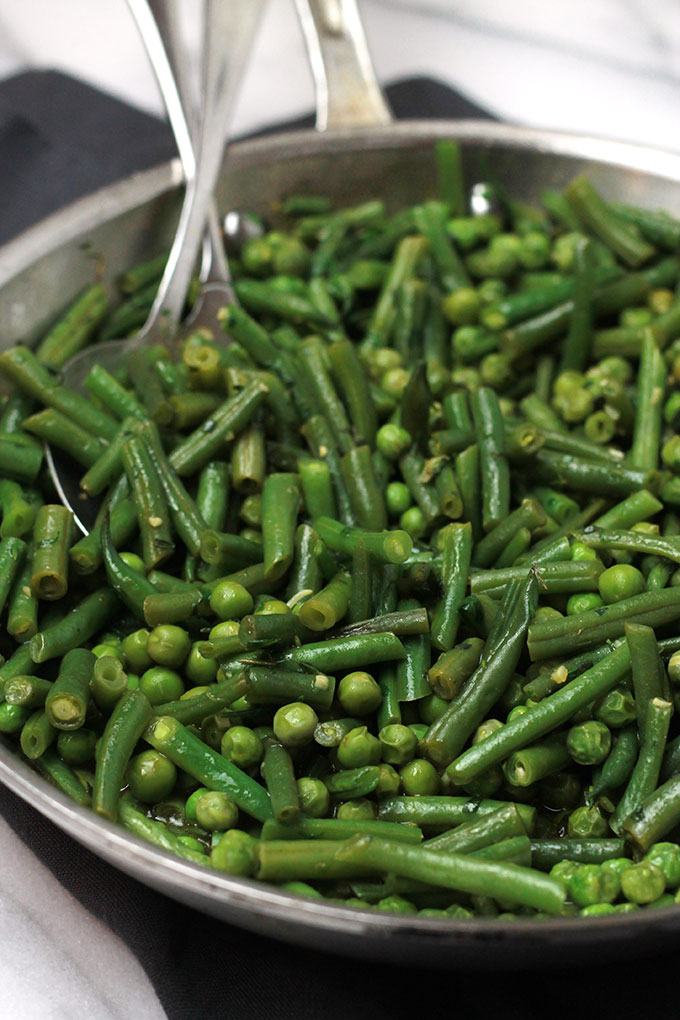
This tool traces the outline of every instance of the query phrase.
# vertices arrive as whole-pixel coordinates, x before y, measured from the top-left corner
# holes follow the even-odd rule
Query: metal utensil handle
[[[317,130],[363,126],[372,127],[391,123],[392,117],[376,78],[357,6],[356,0],[295,0],[302,28],[315,85],[317,106],[316,125]]]
[[[221,0],[206,0],[205,8],[201,112],[194,150],[197,156],[195,175],[187,179],[185,196],[178,227],[149,321],[175,327],[180,318],[220,168],[237,88],[249,54],[264,0],[247,0],[238,4]]]
[[[136,21],[161,91],[175,139],[186,180],[195,175],[194,145],[199,127],[197,120],[196,99],[191,87],[191,69],[182,31],[181,11],[184,0],[128,0],[128,5]],[[223,282],[229,281],[229,270],[224,251],[216,206],[211,202],[206,230],[203,240],[203,254],[200,278]],[[230,40],[225,40],[225,46],[230,46]]]

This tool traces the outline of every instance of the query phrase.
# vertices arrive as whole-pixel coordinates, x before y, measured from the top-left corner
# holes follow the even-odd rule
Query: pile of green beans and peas
[[[59,369],[88,342],[132,334],[146,320],[166,256],[126,272],[115,308],[98,281],[86,290],[33,350],[18,345],[0,354],[8,394],[0,408],[0,728],[40,774],[82,806],[194,864],[353,907],[440,918],[510,918],[615,914],[680,902],[680,434],[680,220],[610,200],[582,176],[529,207],[496,187],[497,213],[467,216],[458,147],[447,140],[436,145],[440,197],[392,213],[380,199],[341,209],[319,194],[284,199],[232,266],[239,305],[223,309],[220,324],[231,343],[202,330],[189,335],[174,358],[161,346],[132,351],[114,374],[95,366],[80,392],[64,386]],[[102,501],[92,532],[83,538],[51,488],[42,458],[45,440],[81,465],[83,493]]]

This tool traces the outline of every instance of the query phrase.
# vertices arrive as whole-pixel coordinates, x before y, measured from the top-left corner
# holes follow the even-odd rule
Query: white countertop
[[[360,5],[380,81],[387,82],[415,74],[442,79],[497,115],[515,122],[621,138],[680,150],[680,7],[672,0],[558,0],[549,4],[534,0],[364,0]],[[139,963],[103,923],[84,910],[21,843],[4,822],[0,823],[0,1013],[28,1020],[70,1020],[76,1002],[79,1016],[94,1020],[140,1017],[155,1020],[165,1015]],[[0,12],[0,79],[27,68],[58,68],[154,113],[162,111],[157,90],[124,0],[64,0],[46,5],[45,0],[3,0]],[[238,101],[234,131],[246,131],[299,114],[313,106],[312,85],[291,0],[270,0]],[[40,981],[26,982],[26,958]]]

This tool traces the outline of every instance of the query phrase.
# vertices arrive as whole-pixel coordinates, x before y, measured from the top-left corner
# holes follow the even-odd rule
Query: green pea
[[[148,749],[134,756],[130,761],[127,772],[127,780],[132,794],[139,801],[150,804],[165,800],[171,793],[177,778],[177,771],[175,765],[161,753],[152,749]]]
[[[330,804],[330,796],[327,788],[321,780],[313,777],[301,777],[297,782],[298,795],[302,812],[309,817],[318,818],[327,816]]]
[[[399,791],[401,784],[400,776],[394,767],[382,761],[379,765],[379,778],[375,790],[375,794],[378,799],[382,799],[396,795]]]
[[[216,680],[218,665],[216,659],[208,659],[202,656],[199,651],[199,642],[194,642],[191,646],[189,653],[183,665],[183,672],[188,681],[196,685],[207,685],[211,684]]]
[[[341,803],[338,807],[336,813],[336,817],[340,819],[359,821],[366,820],[375,820],[377,817],[377,809],[374,803],[364,798],[358,798]]]
[[[171,701],[178,700],[184,692],[185,688],[180,674],[173,670],[160,666],[154,666],[144,672],[139,681],[139,688],[148,699],[152,705],[156,705]]]
[[[607,694],[595,704],[593,713],[595,718],[609,728],[618,728],[628,725],[636,719],[636,706],[634,698],[630,691],[624,688],[616,688]]]
[[[406,764],[414,757],[418,742],[416,734],[407,726],[400,724],[391,724],[382,728],[379,733],[379,742],[382,746],[382,756],[384,761],[389,764],[399,766]]]
[[[311,706],[301,702],[293,702],[279,708],[273,717],[273,728],[276,738],[285,746],[290,748],[301,747],[312,742],[315,728],[318,724],[318,716]]]
[[[596,560],[598,557],[598,552],[578,540],[571,543],[570,552],[570,557],[572,561]]]
[[[399,521],[401,529],[407,532],[412,538],[416,539],[422,537],[427,530],[427,522],[421,508],[416,506],[411,506],[402,514]]]
[[[143,575],[146,575],[146,567],[143,559],[135,553],[128,551],[121,551],[119,554],[124,563],[133,570]]]
[[[213,626],[209,632],[208,637],[210,641],[225,637],[232,637],[238,635],[239,627],[239,622],[234,620],[225,620]]]
[[[430,762],[423,759],[415,759],[404,765],[399,771],[400,778],[404,793],[408,796],[422,795],[429,796],[439,793],[440,779],[435,767]]]
[[[368,732],[367,727],[361,726],[353,729],[344,735],[336,751],[338,765],[342,768],[349,769],[378,764],[381,758],[383,747],[380,740]]]
[[[212,866],[227,873],[242,877],[250,877],[254,875],[257,867],[257,841],[245,832],[237,829],[232,829],[227,831],[211,850],[210,859]]]
[[[603,600],[601,596],[593,592],[577,593],[570,596],[567,601],[566,610],[566,616],[575,615],[595,609],[600,608],[603,604]]]
[[[610,604],[624,600],[643,593],[646,589],[646,582],[644,576],[640,570],[628,564],[620,563],[606,569],[600,576],[598,580],[598,586],[601,597],[606,604]]]
[[[563,860],[558,862],[551,868],[549,873],[551,877],[563,883],[566,890],[572,877],[579,867],[578,863],[571,860]]]
[[[211,791],[204,787],[199,787],[190,794],[184,806],[184,813],[185,817],[189,822],[196,823],[196,806],[200,797]]]
[[[568,817],[568,838],[582,838],[601,837],[607,834],[609,827],[607,822],[597,806],[589,807],[584,805],[575,809]]]
[[[395,368],[388,371],[381,377],[380,384],[381,388],[389,395],[396,399],[400,399],[410,380],[410,372],[403,368]]]
[[[375,909],[381,911],[392,913],[407,914],[417,914],[418,910],[414,904],[404,898],[397,895],[391,895],[382,899],[375,904]]]
[[[583,917],[611,915],[617,912],[617,908],[611,903],[607,902],[595,903],[582,908],[579,912],[579,915]]]
[[[402,482],[395,481],[389,483],[386,489],[385,496],[387,510],[391,517],[398,517],[406,511],[411,505],[412,500],[410,492],[407,486]]]
[[[222,621],[233,619],[237,620],[252,612],[254,604],[251,594],[238,582],[224,580],[215,586],[210,595],[209,604],[213,613]]]
[[[646,860],[632,865],[621,873],[621,890],[625,898],[631,902],[639,904],[647,904],[653,902],[663,895],[666,885],[664,874],[662,870],[654,864]]]
[[[581,765],[594,765],[602,763],[609,753],[611,746],[611,733],[605,724],[595,720],[590,720],[572,727],[569,731],[567,737],[567,749],[574,761]]]
[[[557,609],[551,606],[540,606],[534,615],[534,621],[538,622],[564,618],[563,617],[564,614]]]
[[[664,876],[667,889],[676,889],[680,884],[680,846],[670,842],[661,842],[656,844],[649,850],[644,859],[661,870]]]
[[[146,629],[139,629],[126,636],[121,643],[126,671],[131,671],[139,675],[154,664],[147,650],[147,642],[150,632]]]
[[[667,671],[670,682],[675,686],[680,686],[680,651],[676,651],[671,656],[668,663]]]
[[[477,291],[470,287],[460,287],[444,297],[441,307],[446,318],[454,325],[470,324],[476,322],[478,317],[481,303]]]
[[[400,426],[392,423],[386,423],[379,428],[376,435],[376,446],[379,452],[389,460],[396,460],[405,452],[409,449],[412,444],[413,440],[409,432]]]
[[[122,664],[124,664],[124,653],[120,644],[104,643],[96,644],[92,649],[92,653],[98,658],[105,656],[111,656],[117,659]]]
[[[176,625],[170,624],[162,624],[153,628],[147,639],[147,650],[153,661],[159,665],[176,669],[182,666],[186,659],[191,648],[191,640],[186,630]]]
[[[568,884],[569,894],[574,903],[581,907],[602,903],[612,903],[620,892],[620,884],[617,874],[605,871],[597,864],[580,864],[570,877]]]
[[[197,823],[203,828],[210,832],[217,831],[225,831],[233,828],[237,823],[239,814],[237,805],[226,793],[219,791],[207,791],[201,795],[196,802],[195,809]]]
[[[338,699],[346,714],[351,717],[367,715],[375,711],[382,702],[382,692],[377,682],[369,673],[362,671],[355,671],[348,674],[339,681],[337,692]]]
[[[472,741],[473,745],[481,742],[498,730],[502,728],[504,725],[501,720],[491,718],[486,720],[478,727],[473,736]]]
[[[221,739],[221,752],[223,756],[243,770],[247,771],[255,767],[262,759],[264,752],[264,745],[258,734],[248,727],[241,725],[235,725],[226,730]]]

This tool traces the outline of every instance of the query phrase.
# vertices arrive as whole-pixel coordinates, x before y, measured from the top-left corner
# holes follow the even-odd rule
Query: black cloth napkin
[[[653,960],[602,965],[594,959],[590,968],[534,971],[529,959],[525,969],[498,974],[428,971],[398,960],[394,966],[346,959],[291,946],[245,932],[184,907],[125,876],[76,843],[11,792],[0,786],[0,814],[70,893],[125,941],[146,971],[170,1020],[365,1020],[412,1020],[424,1016],[459,1017],[465,1020],[538,1020],[609,1015],[621,1020],[659,1015],[678,1016],[673,947]],[[175,152],[167,125],[68,77],[52,72],[28,73],[0,83],[0,243],[71,200],[136,170],[155,165]],[[485,117],[485,112],[435,80],[411,79],[388,87],[387,96],[397,117]],[[289,124],[293,127],[311,123],[311,117]],[[484,949],[493,959],[493,943]]]

